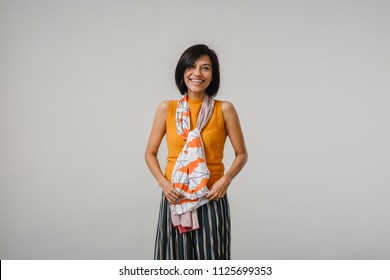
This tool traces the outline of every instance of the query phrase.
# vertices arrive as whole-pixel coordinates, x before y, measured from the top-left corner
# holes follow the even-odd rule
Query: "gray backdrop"
[[[54,1],[0,0],[0,7],[0,255],[1,259],[152,259],[158,210],[161,191],[146,166],[143,156],[156,108],[162,100],[180,98],[174,83],[174,69],[181,53],[192,44],[205,43],[218,52],[221,65],[222,83],[218,99],[231,100],[239,113],[249,152],[249,162],[229,188],[232,217],[232,259],[390,259],[390,176],[390,132],[389,1],[242,1],[175,1],[115,0]],[[229,166],[233,157],[232,147],[227,143],[224,163]],[[160,156],[163,167],[167,148],[163,141]]]

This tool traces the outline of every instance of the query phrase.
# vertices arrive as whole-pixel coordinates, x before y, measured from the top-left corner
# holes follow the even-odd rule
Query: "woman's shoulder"
[[[166,115],[169,109],[171,102],[171,100],[165,100],[161,102],[160,102],[157,108],[157,114],[160,116]]]
[[[161,102],[160,103],[158,106],[157,111],[159,117],[165,118],[167,115],[171,115],[175,113],[177,105],[177,100],[165,100]]]
[[[237,117],[237,113],[235,108],[232,102],[228,101],[221,101],[221,109],[223,117],[225,121],[225,122],[229,121]]]
[[[158,108],[167,110],[171,105],[175,105],[177,102],[177,100],[165,100],[161,102],[160,103],[158,106]]]
[[[220,107],[221,105],[222,110],[224,113],[229,111],[234,110],[234,106],[230,101],[222,100],[215,100],[221,104]]]
[[[163,100],[165,101],[161,101],[158,107],[164,108],[168,108],[170,103],[171,103],[171,100]]]

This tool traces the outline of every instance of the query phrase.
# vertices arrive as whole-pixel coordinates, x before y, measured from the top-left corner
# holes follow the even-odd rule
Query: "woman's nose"
[[[197,67],[194,69],[194,75],[200,76],[201,74],[201,69]]]

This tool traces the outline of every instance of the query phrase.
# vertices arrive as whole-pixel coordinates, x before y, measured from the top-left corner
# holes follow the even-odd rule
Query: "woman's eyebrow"
[[[207,66],[212,67],[212,65],[208,63],[204,63],[204,64],[199,63],[200,66],[204,67],[202,66]],[[194,62],[192,65],[195,66],[197,66],[198,64]]]

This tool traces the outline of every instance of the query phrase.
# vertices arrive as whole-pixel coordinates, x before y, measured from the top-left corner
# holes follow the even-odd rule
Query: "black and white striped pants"
[[[231,232],[229,206],[227,195],[217,201],[213,200],[197,209],[200,228],[186,233],[180,233],[177,227],[172,227],[170,209],[168,200],[162,195],[155,243],[154,260],[229,260],[231,257],[231,249],[230,245],[231,239]]]

